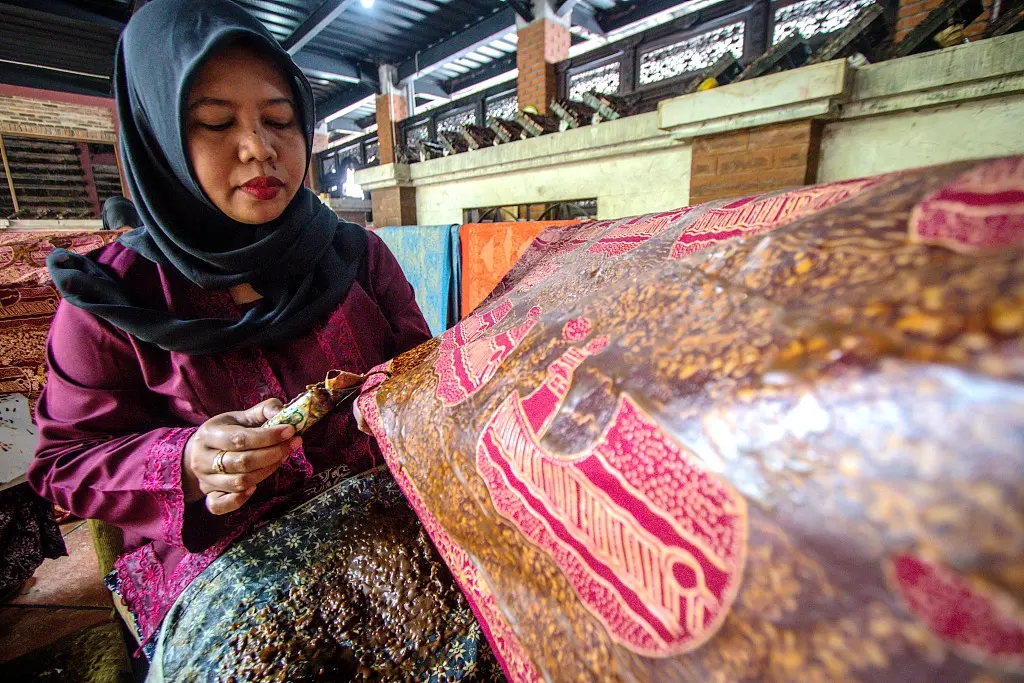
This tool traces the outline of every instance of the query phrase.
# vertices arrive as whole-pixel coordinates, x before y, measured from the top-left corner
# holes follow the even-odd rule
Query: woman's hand
[[[360,431],[371,436],[373,435],[372,431],[368,426],[358,406],[358,400],[353,402],[353,414],[356,420],[357,426]]]
[[[213,417],[202,424],[189,440],[184,449],[182,467],[182,481],[186,502],[194,502],[205,498],[207,509],[218,516],[239,509],[254,493],[257,485],[269,477],[301,442],[301,437],[296,437],[294,426],[288,425],[266,428],[260,426],[282,409],[282,402],[277,399],[270,399],[243,411],[228,412]]]

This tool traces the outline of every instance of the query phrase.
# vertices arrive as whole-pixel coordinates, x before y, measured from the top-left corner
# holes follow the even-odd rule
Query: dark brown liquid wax
[[[229,635],[229,656],[219,665],[219,681],[394,681],[423,679],[425,662],[432,669],[436,656],[450,640],[464,637],[475,624],[466,603],[416,517],[408,508],[372,504],[370,512],[345,525],[336,546],[301,575],[289,593],[259,609],[244,625],[237,624]],[[455,610],[463,610],[469,618],[447,618]]]

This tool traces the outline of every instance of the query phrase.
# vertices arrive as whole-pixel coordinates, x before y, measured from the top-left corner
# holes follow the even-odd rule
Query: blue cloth
[[[416,298],[433,336],[438,336],[459,321],[461,300],[461,262],[458,225],[437,225],[433,226],[411,226],[387,227],[376,230],[376,234],[381,237],[397,259],[414,290]]]

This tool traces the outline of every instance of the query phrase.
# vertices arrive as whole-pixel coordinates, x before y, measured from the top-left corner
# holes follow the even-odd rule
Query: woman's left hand
[[[373,434],[366,423],[361,411],[358,406],[358,399],[353,404],[353,414],[356,420],[358,429],[364,433],[372,436]]]

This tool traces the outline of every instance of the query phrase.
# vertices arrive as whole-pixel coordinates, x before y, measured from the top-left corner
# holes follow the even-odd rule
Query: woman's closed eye
[[[197,125],[205,129],[216,131],[224,131],[230,128],[235,122],[232,120],[221,123],[211,123],[200,121],[196,122]]]
[[[225,131],[231,128],[236,122],[234,119],[223,122],[213,122],[197,121],[196,124],[205,129],[213,131]],[[269,119],[264,121],[264,125],[271,128],[282,130],[292,127],[295,123],[295,118],[284,120]]]

